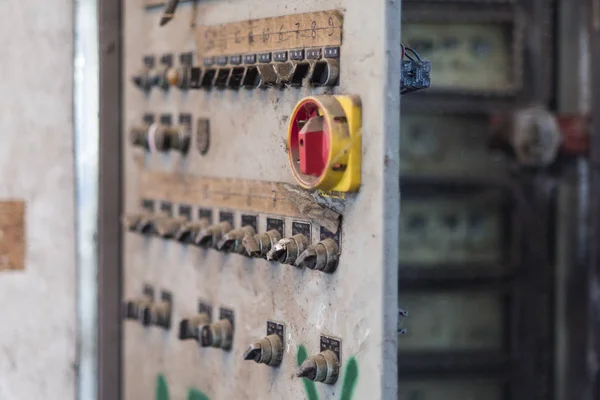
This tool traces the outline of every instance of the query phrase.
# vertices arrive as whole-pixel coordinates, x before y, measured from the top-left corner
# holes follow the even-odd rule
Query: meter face
[[[503,91],[511,89],[515,84],[514,79],[512,41],[512,23],[504,23],[490,22],[474,23],[438,22],[416,23],[408,22],[402,24],[402,42],[415,49],[419,54],[432,62],[431,89],[471,90],[484,91]]]
[[[503,175],[506,165],[506,160],[496,153],[492,153],[488,148],[489,134],[489,123],[485,117],[462,116],[448,116],[417,114],[403,114],[401,121],[401,173],[413,175],[433,175],[447,177],[480,177],[499,176]]]
[[[398,400],[502,400],[502,385],[495,381],[477,380],[467,380],[449,381],[427,380],[418,381],[410,380],[405,381],[401,379],[399,382],[399,393]]]
[[[506,302],[503,296],[492,292],[453,292],[433,292],[407,293],[399,295],[399,303],[402,309],[408,310],[409,316],[403,322],[403,326],[407,331],[406,335],[399,336],[399,350],[408,352],[415,351],[424,352],[465,351],[502,351],[506,329],[504,318]]]
[[[400,264],[406,264],[412,267],[436,268],[441,265],[480,264],[494,264],[502,262],[502,211],[499,205],[466,199],[462,200],[427,199],[404,199],[401,203],[399,245],[399,256]]]

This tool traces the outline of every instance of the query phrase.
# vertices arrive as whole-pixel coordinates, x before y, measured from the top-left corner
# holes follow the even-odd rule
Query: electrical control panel
[[[341,0],[291,2],[244,0],[184,1],[134,0],[123,2],[122,124],[124,203],[123,218],[123,399],[342,399],[389,398],[396,397],[399,182],[399,102],[402,76],[408,78],[401,93],[427,88],[432,65],[425,58],[403,63],[405,49],[400,42],[400,2]],[[486,223],[497,224],[492,215]]]

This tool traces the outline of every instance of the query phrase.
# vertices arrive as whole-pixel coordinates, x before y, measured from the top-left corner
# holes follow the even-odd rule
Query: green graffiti
[[[316,388],[315,382],[304,378],[302,378],[305,390],[308,400],[317,400],[319,399]],[[298,349],[297,356],[297,363],[298,367],[308,358],[308,354],[306,348],[301,344]]]
[[[340,400],[350,400],[353,398],[359,374],[358,369],[358,365],[355,357],[351,357],[346,364],[344,374],[342,385],[341,394]]]
[[[159,374],[156,379],[156,386],[155,388],[156,392],[155,397],[156,400],[169,400],[169,391],[167,382],[165,377],[161,374]]]
[[[204,393],[198,390],[194,389],[190,389],[188,393],[188,400],[210,400],[210,398]]]

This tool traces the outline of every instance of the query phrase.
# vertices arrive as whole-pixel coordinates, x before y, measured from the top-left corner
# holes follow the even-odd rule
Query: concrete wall
[[[0,400],[20,400],[40,398],[68,400],[75,398],[76,342],[76,317],[75,211],[72,108],[73,88],[73,0],[14,0],[3,1],[0,16],[0,74],[2,81],[0,88],[0,201],[9,198],[24,199],[26,203],[26,266],[24,271],[0,272]]]

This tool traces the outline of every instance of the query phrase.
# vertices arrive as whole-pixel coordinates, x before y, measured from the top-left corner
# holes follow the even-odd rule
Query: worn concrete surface
[[[75,350],[76,346],[75,311],[75,246],[72,102],[73,2],[69,0],[49,0],[42,3],[35,0],[2,1],[0,17],[0,75],[2,79],[0,86],[0,199],[13,198],[26,200],[26,267],[24,271],[0,272],[1,327],[0,332],[0,400],[48,399],[68,400],[75,398]]]

